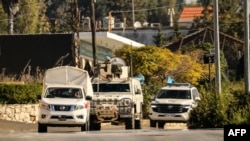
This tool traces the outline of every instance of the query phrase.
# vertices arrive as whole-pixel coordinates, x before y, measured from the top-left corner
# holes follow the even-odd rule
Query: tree
[[[162,47],[166,42],[167,38],[165,34],[162,32],[162,26],[161,24],[158,28],[158,32],[157,35],[153,35],[155,45],[158,47]]]
[[[244,39],[244,31],[243,26],[244,28],[243,22],[244,16],[243,11],[237,12],[236,11],[237,8],[240,0],[232,0],[228,1],[224,0],[222,0],[218,2],[220,6],[219,9],[220,13],[218,14],[221,16],[220,19],[220,23],[219,25],[220,31],[230,35],[234,37]]]
[[[187,55],[175,54],[170,51],[170,50],[153,46],[150,47],[150,46],[138,48],[133,48],[129,46],[124,46],[123,48],[117,51],[117,55],[122,58],[128,63],[126,64],[131,64],[131,59],[132,61],[133,59],[132,66],[133,70],[133,74],[137,74],[140,73],[144,75],[146,79],[145,83],[155,79],[160,80],[162,84],[164,84],[167,77],[169,76],[173,76],[180,82],[189,82],[193,84],[197,84],[203,72],[201,65]],[[132,59],[131,58],[132,55]]]
[[[16,23],[17,23],[14,29],[16,34],[17,32],[18,34],[23,33],[36,33],[37,31],[37,25],[38,25],[40,21],[39,20],[39,9],[40,5],[39,0],[34,1],[30,2],[30,0],[22,0],[19,4],[20,8],[19,12],[16,17],[15,22]]]
[[[37,33],[49,33],[51,32],[50,28],[51,30],[51,24],[49,22],[49,17],[46,16],[47,8],[45,1],[47,0],[40,0],[41,4],[40,2],[39,11],[39,15],[38,19],[39,17],[39,22],[37,26]]]
[[[209,27],[213,25],[212,8],[207,6],[203,6],[204,8],[204,10],[202,12],[203,15],[198,17],[199,16],[194,17],[194,18],[191,29],[195,31],[199,28]]]
[[[172,77],[173,75],[175,79],[176,78],[177,81],[182,82],[188,82],[195,85],[196,85],[200,84],[198,83],[201,78],[202,75],[204,71],[203,70],[202,65],[192,58],[190,56],[186,55],[178,55],[180,61],[178,67],[175,71],[172,72]]]
[[[170,42],[174,41],[182,37],[183,35],[183,34],[180,30],[180,28],[178,23],[175,19],[174,21],[173,34],[173,35],[168,38],[167,41]]]
[[[66,2],[67,1],[57,0],[53,0],[53,2],[48,4],[47,5],[46,15],[49,19],[49,23],[51,27],[50,31],[53,33],[60,33],[67,32],[71,32],[72,30],[71,26],[73,22],[71,19],[70,3]]]
[[[0,23],[0,33],[3,34],[8,34],[9,32],[10,31],[6,29],[8,29],[8,17],[4,11],[3,8],[2,1],[0,1],[0,20],[1,18]]]
[[[200,4],[204,7],[208,7],[210,4],[211,6],[212,0],[200,0],[197,2],[202,3]]]
[[[46,18],[45,13],[46,11],[45,0],[32,0],[34,1],[28,0],[21,0],[23,1],[15,0],[2,0],[2,5],[5,12],[8,16],[9,26],[9,34],[19,33],[38,33],[49,32],[49,25]]]
[[[152,10],[148,10],[147,13],[147,21],[150,23],[160,22],[158,20],[158,13],[157,9],[154,8],[157,7],[158,3],[158,0],[151,0],[150,3],[148,3],[146,7],[149,7],[147,8]]]
[[[16,15],[19,10],[19,0],[2,0],[3,10],[4,8],[5,14],[6,12],[8,16],[9,26],[9,34],[13,34],[14,26],[14,22],[13,22],[15,14]]]
[[[234,37],[243,39],[244,37],[243,20],[244,16],[243,11],[237,11],[239,4],[241,0],[220,0],[218,1],[219,9],[219,13],[218,13],[220,18],[219,21],[219,26],[220,32],[223,32],[230,35]],[[199,17],[195,17],[194,22],[193,26],[192,24],[192,29],[202,28],[210,26],[213,26],[213,11],[212,6],[213,8],[212,1],[210,0],[201,0],[199,1],[204,8],[203,12],[203,16]]]

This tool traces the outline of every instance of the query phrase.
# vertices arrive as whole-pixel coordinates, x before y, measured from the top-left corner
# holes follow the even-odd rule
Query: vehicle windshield
[[[79,98],[83,98],[83,95],[81,89],[77,88],[48,88],[45,95],[46,98],[74,98],[78,99]]]
[[[129,84],[114,84],[108,83],[110,84],[94,84],[92,85],[93,87],[94,92],[130,92],[130,89]]]
[[[179,99],[191,99],[191,94],[189,90],[160,90],[160,91],[157,96],[157,98],[162,99],[160,98],[164,98]]]

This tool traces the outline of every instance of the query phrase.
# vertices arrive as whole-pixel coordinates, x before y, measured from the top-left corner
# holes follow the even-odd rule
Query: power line
[[[159,9],[166,8],[171,8],[174,6],[160,6],[162,7],[158,7],[143,9],[136,9],[134,10],[135,12],[142,11],[147,11]],[[128,10],[127,10],[125,11],[112,11],[112,13],[125,13],[128,12],[126,13],[133,12],[133,10]],[[182,4],[178,4],[173,7],[175,7],[180,6],[186,4],[184,3],[180,3]]]

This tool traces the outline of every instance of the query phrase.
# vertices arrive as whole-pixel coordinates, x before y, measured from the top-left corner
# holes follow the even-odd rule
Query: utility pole
[[[134,8],[134,0],[132,0],[132,9],[133,21],[133,26],[132,26],[135,30],[135,25],[134,27],[135,21]]]
[[[111,27],[112,21],[112,11],[109,12],[109,17],[108,30],[110,33],[112,30],[112,25]]]
[[[91,0],[91,7],[90,5],[91,9],[91,25],[92,37],[92,41],[93,57],[93,67],[95,68],[97,64],[96,48],[96,31],[95,16],[95,0]]]
[[[245,87],[245,93],[249,93],[250,91],[250,78],[249,73],[250,69],[249,64],[249,58],[250,60],[249,55],[249,0],[244,0],[244,28],[245,26],[244,32],[245,30],[244,35],[244,47],[245,45],[244,52],[244,71]]]
[[[215,82],[216,80],[215,84],[216,92],[219,94],[221,94],[221,80],[220,63],[220,48],[219,31],[218,14],[218,0],[214,0],[213,14],[214,16],[214,41],[215,53],[215,57],[216,63],[215,61],[216,67],[216,73]]]

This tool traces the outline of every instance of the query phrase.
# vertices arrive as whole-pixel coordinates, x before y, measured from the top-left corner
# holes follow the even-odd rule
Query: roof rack
[[[186,86],[190,87],[193,86],[189,83],[167,83],[166,86],[171,86],[169,87],[174,86],[180,87],[181,86]]]

